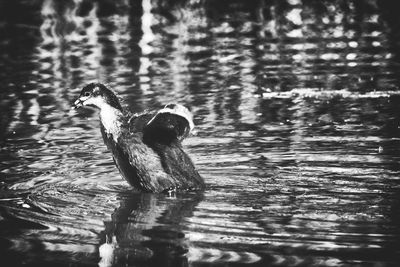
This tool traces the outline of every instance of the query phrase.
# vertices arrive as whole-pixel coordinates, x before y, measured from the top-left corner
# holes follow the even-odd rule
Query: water
[[[42,1],[4,1],[0,3],[0,183],[0,244],[2,266],[336,266],[397,266],[400,262],[400,153],[399,28],[394,1],[173,1]],[[107,83],[119,93],[125,107],[134,112],[160,107],[169,102],[177,101],[191,108],[195,118],[195,132],[184,144],[208,185],[206,191],[182,193],[173,196],[134,193],[118,173],[102,141],[96,111],[88,110],[70,112],[71,105],[83,84],[99,80]]]

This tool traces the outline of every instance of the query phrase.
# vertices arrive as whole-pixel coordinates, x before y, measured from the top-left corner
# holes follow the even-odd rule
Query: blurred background
[[[395,266],[400,263],[400,128],[400,63],[400,23],[395,0],[256,0],[252,1],[204,0],[116,0],[65,0],[0,1],[0,247],[4,261],[11,266],[126,266]],[[69,111],[83,85],[94,81],[106,82],[118,93],[125,109],[135,112],[161,107],[170,101],[187,105],[194,115],[197,130],[184,144],[207,182],[206,192],[180,194],[174,197],[134,193],[119,175],[102,141],[96,110]]]

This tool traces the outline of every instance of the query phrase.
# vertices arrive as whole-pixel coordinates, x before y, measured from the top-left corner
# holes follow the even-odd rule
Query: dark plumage
[[[82,106],[94,106],[100,109],[101,132],[105,143],[113,155],[114,161],[123,177],[136,189],[147,192],[161,192],[171,190],[187,190],[204,188],[204,181],[195,168],[193,163],[189,157],[182,149],[181,141],[187,136],[193,127],[192,116],[186,108],[177,104],[169,104],[159,111],[149,112],[127,116],[124,112],[116,96],[111,90],[101,83],[90,83],[83,88],[79,97],[74,104],[75,109]]]

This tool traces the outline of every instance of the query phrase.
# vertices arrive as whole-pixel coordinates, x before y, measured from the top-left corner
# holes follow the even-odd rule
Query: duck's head
[[[79,98],[74,102],[73,106],[75,109],[84,106],[93,106],[101,109],[106,106],[110,106],[121,111],[123,110],[116,95],[108,88],[104,84],[100,83],[90,83],[83,87],[80,94]]]

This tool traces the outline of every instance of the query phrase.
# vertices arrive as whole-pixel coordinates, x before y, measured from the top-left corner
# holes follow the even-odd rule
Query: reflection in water
[[[106,243],[100,246],[100,252],[103,252],[102,258],[100,264],[104,266],[132,264],[138,261],[146,261],[153,266],[187,266],[188,262],[186,255],[189,246],[187,238],[183,232],[185,219],[191,217],[196,206],[201,200],[202,196],[195,194],[170,198],[163,196],[159,196],[152,194],[143,194],[139,195],[126,196],[118,209],[112,214],[112,221],[106,222],[105,237]],[[111,244],[106,242],[111,240]]]
[[[53,265],[138,265],[153,266],[222,265],[277,266],[396,265],[400,262],[398,216],[399,199],[400,123],[398,23],[393,1],[301,1],[201,1],[193,0],[165,1],[73,1],[6,1],[0,2],[0,139],[0,248],[15,265],[43,263]],[[190,194],[171,198],[163,195],[129,194],[129,187],[120,177],[101,140],[96,112],[90,110],[77,114],[69,112],[71,102],[79,91],[72,88],[97,80],[108,83],[123,97],[125,107],[135,112],[159,107],[169,102],[180,102],[190,107],[195,116],[198,133],[187,140],[187,146],[209,185],[203,195]]]
[[[142,52],[142,56],[140,60],[140,68],[138,74],[144,75],[148,74],[148,70],[151,65],[150,59],[147,56],[153,52],[153,47],[149,44],[156,39],[151,28],[154,18],[153,18],[151,2],[150,0],[144,0],[142,4],[143,8],[143,13],[141,21],[142,21],[142,31],[143,33],[142,38],[139,43]],[[142,86],[143,90],[150,89],[146,86]],[[142,82],[146,82],[146,79],[142,78]]]
[[[187,218],[192,216],[194,210],[203,197],[200,193],[188,193],[172,197],[153,194],[140,194],[131,192],[121,193],[106,191],[108,195],[96,195],[97,191],[79,190],[69,185],[55,189],[51,188],[42,189],[29,196],[22,206],[18,208],[18,202],[10,203],[1,213],[11,221],[25,227],[23,237],[12,232],[6,232],[13,227],[3,222],[4,230],[1,235],[13,243],[9,249],[15,253],[26,253],[26,248],[35,247],[36,242],[43,244],[27,255],[19,255],[26,263],[43,262],[48,262],[58,258],[59,261],[88,262],[100,257],[99,266],[106,266],[136,264],[141,262],[151,266],[187,266],[188,260],[186,256],[190,245],[189,241],[185,235]],[[91,198],[90,203],[84,203],[86,198]],[[71,260],[69,253],[73,254]]]

